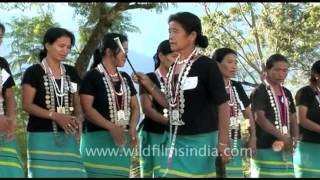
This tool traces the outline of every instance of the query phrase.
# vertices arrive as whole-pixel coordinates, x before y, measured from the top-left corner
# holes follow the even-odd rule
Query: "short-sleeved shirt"
[[[143,122],[143,130],[149,132],[160,134],[164,133],[166,126],[154,121],[148,117],[146,115],[145,117],[142,122]],[[161,86],[157,76],[154,72],[150,73],[145,74],[151,79],[153,83],[155,83],[158,88],[161,88]],[[153,107],[155,110],[161,114],[163,114],[163,109],[164,109],[154,98],[152,101]],[[143,87],[141,85],[139,91],[141,96],[146,93],[147,93]]]
[[[5,93],[5,90],[12,87],[13,86],[15,86],[15,84],[14,80],[12,76],[11,70],[10,70],[8,62],[4,58],[0,57],[0,65],[1,71],[4,69],[10,76],[6,80],[2,79],[3,82],[4,80],[2,87],[2,94],[4,97]],[[3,72],[0,72],[1,73]]]
[[[240,82],[232,80],[231,81],[231,86],[235,88],[239,96],[239,98],[245,109],[246,108],[250,106],[250,101],[243,87]],[[238,137],[239,139],[241,138],[241,134],[239,129],[238,133]],[[234,137],[234,133],[232,130],[232,137]],[[238,101],[238,105],[239,107],[239,103]]]
[[[93,104],[93,108],[97,110],[100,114],[108,120],[110,120],[110,115],[108,97],[107,92],[103,78],[104,74],[100,72],[95,68],[95,69],[90,70],[85,76],[81,82],[80,89],[79,93],[82,94],[90,95],[94,97]],[[89,132],[96,131],[105,131],[107,130],[94,124],[89,120],[86,117],[85,120],[84,126],[85,130]],[[131,96],[135,96],[137,93],[130,77],[127,73],[123,72],[120,72],[122,76],[128,83],[129,88],[130,90]],[[114,83],[114,84],[116,91],[119,91],[121,85],[119,80],[118,82]]]
[[[275,122],[275,113],[273,108],[271,105],[270,100],[265,84],[261,84],[254,90],[251,96],[252,104],[252,108],[253,112],[259,111],[260,110],[265,112],[265,116],[274,126]],[[263,149],[266,148],[271,148],[274,141],[278,139],[271,134],[270,134],[260,127],[259,123],[256,127],[257,144],[257,148]],[[295,106],[291,92],[286,88],[284,88],[284,91],[289,104],[289,112],[291,113],[295,113],[296,111]],[[283,103],[282,106],[283,108]]]
[[[216,62],[205,56],[200,56],[192,65],[190,71],[187,77],[192,79],[190,79],[192,86],[188,89],[184,90],[185,105],[184,112],[181,119],[185,122],[185,125],[178,128],[178,134],[183,135],[190,135],[206,133],[212,132],[218,130],[218,106],[228,101],[229,98],[225,89],[225,85],[220,71]]]
[[[44,70],[40,64],[35,64],[26,69],[24,73],[22,81],[22,85],[27,84],[36,89],[36,92],[33,101],[34,104],[45,109],[47,109],[45,101],[46,90],[45,89],[43,76],[45,75],[45,71]],[[36,115],[30,114],[29,115],[29,119],[27,129],[30,132],[51,132],[53,131],[52,124],[52,120],[38,117]],[[69,65],[64,64],[66,72],[66,75],[70,77],[71,84],[72,83],[74,83],[79,84],[80,80],[79,76],[75,68]],[[61,83],[61,79],[56,79],[56,81],[60,88]],[[71,98],[72,93],[69,90],[69,101]],[[58,126],[58,131],[63,131],[63,129]],[[57,106],[56,97],[55,99],[54,97],[56,108]]]
[[[320,96],[317,93],[311,86],[305,86],[298,91],[295,97],[296,99],[296,105],[299,106],[305,106],[308,108],[307,115],[307,119],[308,119],[317,124],[320,125],[320,102],[319,103],[317,99],[317,95],[320,101]],[[320,133],[315,132],[304,128],[300,125],[300,133],[302,136],[302,141],[316,143],[320,143]]]

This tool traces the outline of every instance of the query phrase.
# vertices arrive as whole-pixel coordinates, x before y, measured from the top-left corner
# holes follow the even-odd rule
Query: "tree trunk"
[[[81,78],[85,73],[86,71],[90,60],[101,40],[103,38],[104,32],[109,28],[104,26],[103,25],[100,20],[99,22],[94,29],[93,28],[92,34],[89,39],[83,50],[81,52],[76,62],[75,66]]]
[[[111,26],[115,18],[121,13],[126,10],[139,8],[150,9],[157,7],[156,3],[151,3],[147,4],[143,3],[142,4],[136,3],[132,4],[128,3],[118,3],[110,9],[108,11],[105,6],[101,5],[99,6],[100,12],[100,14],[99,19],[97,24],[94,28],[91,34],[87,43],[81,52],[77,60],[76,59],[75,67],[77,70],[80,77],[81,79],[85,74],[91,58],[102,39],[105,34]]]

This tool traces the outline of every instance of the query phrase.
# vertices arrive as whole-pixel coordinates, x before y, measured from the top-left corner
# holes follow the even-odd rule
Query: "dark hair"
[[[315,84],[317,81],[316,77],[314,77],[318,74],[320,74],[320,60],[316,61],[312,66],[311,71],[311,75],[310,82],[311,84]]]
[[[235,50],[228,48],[220,48],[216,50],[215,51],[211,58],[212,59],[217,62],[220,63],[222,62],[225,56],[229,54],[233,54],[237,56],[237,52]]]
[[[128,39],[125,35],[117,33],[108,33],[104,36],[103,40],[102,45],[101,47],[96,49],[94,55],[94,61],[90,69],[92,69],[96,67],[102,60],[105,55],[106,49],[110,49],[113,54],[116,55],[120,52],[120,49],[114,39],[115,38],[119,37],[121,43],[128,41]]]
[[[199,47],[206,48],[208,45],[208,38],[204,35],[202,33],[201,20],[195,15],[189,12],[178,12],[178,13],[171,15],[170,14],[169,21],[167,22],[175,21],[179,23],[188,34],[192,33],[194,30],[197,34],[197,37],[195,43],[195,44],[201,46]]]
[[[1,22],[0,25],[0,29],[1,29],[4,34],[5,32],[5,27]]]
[[[43,46],[43,50],[40,51],[39,56],[40,61],[47,56],[47,50],[45,46],[46,43],[52,44],[58,39],[61,37],[69,37],[71,41],[71,45],[73,46],[75,42],[75,38],[73,34],[69,31],[63,28],[55,27],[48,29],[45,34],[44,37],[42,44]]]
[[[289,63],[288,59],[284,56],[280,54],[274,54],[272,55],[267,59],[266,64],[266,70],[270,70],[274,65],[277,62],[286,62],[288,65]]]
[[[165,55],[172,53],[173,51],[171,50],[169,40],[166,40],[162,41],[159,45],[156,53],[153,57],[155,65],[155,69],[157,69],[160,65],[161,62],[160,61],[159,54],[161,53]]]

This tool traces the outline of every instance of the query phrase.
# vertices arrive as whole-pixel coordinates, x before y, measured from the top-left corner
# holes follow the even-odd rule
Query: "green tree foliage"
[[[320,18],[319,4],[311,3],[238,3],[226,10],[222,11],[211,11],[205,2],[203,6],[207,14],[202,19],[204,23],[204,31],[209,36],[210,46],[207,53],[215,51],[214,49],[222,47],[229,47],[238,50],[241,70],[239,74],[239,78],[249,80],[254,83],[260,83],[258,76],[262,74],[264,67],[264,63],[269,56],[274,53],[281,53],[289,58],[292,72],[289,76],[289,82],[293,85],[297,85],[297,80],[301,83],[301,79],[308,79],[302,77],[309,76],[310,64],[319,58],[319,45],[320,35],[318,19]]]
[[[78,39],[78,43],[79,47],[77,49],[78,55],[80,54],[80,50],[83,49],[91,34],[92,29],[93,29],[99,19],[97,5],[101,3],[69,3],[69,6],[73,7],[75,9],[75,13],[74,17],[78,16],[80,20],[78,21],[80,34]],[[131,32],[137,32],[140,30],[129,22],[132,20],[128,13],[123,12],[125,13],[121,14],[115,19],[110,28],[109,31],[113,31],[122,33]]]
[[[48,13],[40,16],[30,18],[28,17],[20,17],[13,20],[11,28],[13,30],[9,34],[9,36],[13,37],[13,41],[11,45],[12,50],[9,56],[11,60],[11,71],[16,72],[14,78],[18,80],[21,78],[23,72],[21,68],[24,65],[30,65],[39,62],[38,54],[42,48],[42,42],[44,34],[48,28],[59,25],[55,22],[54,22],[52,18],[52,14]]]
[[[9,56],[10,60],[10,65],[12,73],[13,72],[16,85],[14,88],[14,93],[16,102],[17,122],[16,135],[20,150],[22,159],[23,159],[25,166],[27,157],[26,150],[26,124],[28,116],[23,110],[22,105],[21,88],[20,84],[22,76],[24,71],[23,67],[39,62],[38,54],[41,48],[42,50],[42,41],[44,34],[48,28],[54,26],[59,26],[53,19],[52,15],[52,11],[45,11],[41,8],[40,12],[39,10],[40,15],[35,17],[31,17],[23,16],[14,18],[10,24],[11,28],[11,32],[7,32],[8,36],[13,38],[11,46],[11,52]]]
[[[85,3],[87,4],[79,3],[69,3],[69,5],[75,8],[76,14],[82,16],[84,20],[80,22],[80,31],[81,35],[80,40],[82,43],[83,47],[76,61],[75,66],[81,76],[83,76],[86,71],[89,64],[91,58],[95,50],[100,44],[104,34],[110,31],[127,32],[139,30],[134,26],[130,24],[130,17],[125,12],[132,9],[136,9],[140,8],[145,9],[154,9],[157,11],[161,12],[162,9],[167,7],[167,3]]]

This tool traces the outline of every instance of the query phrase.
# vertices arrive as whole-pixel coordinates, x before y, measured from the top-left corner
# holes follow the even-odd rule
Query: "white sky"
[[[204,15],[203,11],[203,7],[198,3],[177,3],[177,7],[170,5],[168,9],[163,11],[162,13],[156,13],[155,10],[150,10],[138,9],[126,11],[131,14],[132,20],[132,24],[136,26],[140,29],[140,33],[128,33],[129,43],[129,49],[136,52],[152,57],[159,43],[163,40],[168,38],[168,29],[167,20],[170,15],[180,11],[188,11],[193,13],[199,16]],[[65,3],[55,3],[56,5],[54,16],[54,19],[63,27],[77,34],[78,30],[77,20],[73,19],[73,13],[71,8]],[[19,11],[12,11],[8,12],[0,9],[0,22],[5,23],[10,23],[11,17],[18,17],[24,15],[33,16],[38,13],[34,10],[29,10],[23,13]],[[0,55],[5,56],[9,54],[10,48],[10,42],[6,39],[3,45],[0,49]],[[216,3],[211,3],[212,7],[216,7]],[[221,7],[222,3],[218,5]]]
[[[168,39],[168,24],[167,22],[170,15],[178,12],[185,11],[193,13],[199,17],[205,15],[204,10],[200,3],[176,3],[176,7],[170,4],[168,9],[164,10],[160,13],[158,13],[154,10],[137,9],[125,11],[130,14],[132,19],[132,24],[139,28],[140,32],[128,33],[129,45],[129,58],[137,71],[148,72],[153,71],[154,64],[152,58],[156,50],[159,43],[165,39]],[[51,3],[55,5],[55,11],[52,18],[61,25],[60,26],[69,30],[74,33],[77,38],[78,35],[78,19],[74,19],[73,14],[74,16],[73,8],[69,7],[67,3]],[[11,19],[14,17],[27,16],[32,17],[38,14],[37,10],[33,9],[28,9],[22,13],[18,10],[6,11],[0,8],[0,23],[11,23]],[[10,37],[6,37],[0,49],[0,56],[6,57],[9,62],[12,60],[8,56],[11,50],[10,45],[11,42]],[[208,3],[212,12],[218,6],[219,10],[227,8],[232,3]],[[132,72],[127,62],[124,70],[130,73]],[[7,25],[7,32],[11,31]]]

